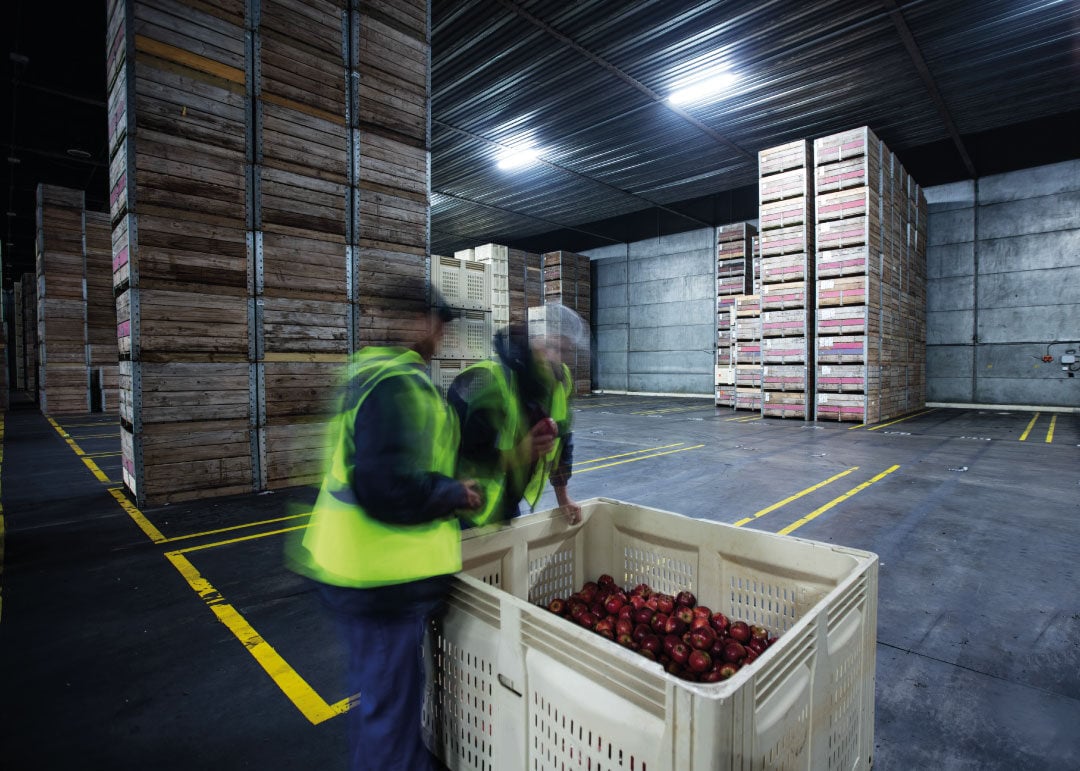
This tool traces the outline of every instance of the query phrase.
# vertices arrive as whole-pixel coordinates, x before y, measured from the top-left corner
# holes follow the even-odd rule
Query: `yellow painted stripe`
[[[1057,418],[1057,414],[1054,414],[1051,419],[1051,421],[1046,435],[1045,442],[1048,443],[1052,443]]]
[[[743,420],[751,416],[741,415],[735,417],[725,419],[725,421],[723,422],[739,421]]]
[[[164,542],[169,543],[197,538],[227,532],[268,524],[296,519],[311,516],[311,511],[299,514],[291,515],[241,524],[194,533],[167,538]]]
[[[104,483],[110,484],[112,481],[82,449],[68,433],[52,418],[47,416],[48,421],[78,456],[97,479]]]
[[[739,421],[739,422],[744,423],[754,422],[755,421],[761,420],[764,418],[761,416],[756,416],[754,417],[746,418]]]
[[[99,481],[108,484],[114,483],[97,465],[92,459],[84,455],[79,457],[95,477]]]
[[[915,413],[902,418],[885,423],[873,426],[868,429],[869,431],[873,431],[918,417],[936,411],[936,408],[930,409]]]
[[[667,445],[640,449],[630,452],[583,461],[580,461],[581,464],[588,464],[595,463],[600,461],[609,460],[652,451],[666,449],[681,446],[685,443],[680,442]]]
[[[613,462],[573,472],[576,474],[586,473],[614,466],[666,455],[697,449],[706,446],[703,444],[651,454]]]
[[[347,711],[354,700],[346,699],[330,705],[284,660],[270,644],[263,639],[247,621],[231,604],[227,603],[217,590],[203,577],[189,560],[177,551],[171,551],[164,554],[192,588],[207,604],[221,623],[225,625],[255,659],[281,691],[312,724],[319,724]]]
[[[1026,441],[1036,422],[1042,413],[1036,412],[1035,414],[1020,437],[1018,441]]]
[[[85,455],[85,453],[74,440],[53,418],[46,416],[47,420],[58,433],[74,451],[77,455],[81,457]]]
[[[101,458],[114,457],[122,455],[122,452],[118,451],[112,452],[89,453],[84,457],[93,458]]]
[[[311,524],[304,524],[291,527],[268,531],[207,544],[201,544],[176,550],[176,553],[186,553],[203,550],[260,538],[307,528]]]
[[[82,440],[91,439],[114,438],[118,438],[120,435],[118,430],[116,433],[102,434],[84,435],[80,435],[74,438]]]
[[[855,425],[848,428],[847,430],[853,430],[864,427],[867,424],[863,423],[862,423]]]
[[[166,541],[166,538],[126,496],[121,488],[108,488],[109,493],[114,497],[129,516],[154,543],[162,543]]]
[[[777,532],[782,535],[787,535],[816,518],[820,515],[872,485],[899,469],[900,465],[894,465],[882,472],[822,506],[788,526]]]
[[[849,468],[822,481],[800,491],[749,516],[734,523],[735,527],[740,527],[757,519],[823,487],[853,472],[859,468],[859,466]]]

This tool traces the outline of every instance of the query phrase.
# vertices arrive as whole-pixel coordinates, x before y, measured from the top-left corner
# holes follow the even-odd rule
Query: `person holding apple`
[[[483,500],[476,482],[455,476],[459,436],[458,420],[437,391],[425,368],[453,314],[424,281],[402,288],[402,296],[417,298],[416,311],[403,322],[398,346],[368,346],[353,356],[341,384],[338,413],[329,431],[327,466],[310,523],[286,549],[289,567],[313,580],[321,598],[341,624],[348,650],[348,688],[360,697],[347,716],[351,770],[414,771],[441,767],[424,746],[421,721],[424,693],[423,641],[426,627],[445,604],[453,574],[462,569],[458,515],[479,510]],[[425,301],[428,291],[437,297],[432,310]]]
[[[568,493],[573,456],[573,440],[570,401],[574,383],[565,362],[576,347],[586,345],[587,330],[581,317],[563,305],[548,305],[546,327],[531,336],[523,326],[512,326],[499,332],[495,339],[495,358],[468,367],[452,382],[447,399],[459,418],[462,427],[458,474],[476,479],[484,492],[484,505],[475,520],[480,523],[503,521],[520,515],[522,500],[534,509],[550,479],[558,504],[571,525],[580,522],[581,507]]]

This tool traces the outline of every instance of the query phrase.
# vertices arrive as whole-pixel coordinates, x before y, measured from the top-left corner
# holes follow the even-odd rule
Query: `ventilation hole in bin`
[[[805,754],[809,739],[808,730],[809,706],[804,706],[794,721],[790,723],[787,729],[773,748],[762,757],[761,767],[781,771],[793,771],[806,767]]]
[[[797,619],[794,592],[786,588],[771,585],[755,578],[739,576],[731,576],[729,591],[730,614],[753,624],[760,624],[777,633],[784,632],[792,626]]]
[[[551,599],[558,597],[565,598],[574,592],[573,553],[571,548],[563,548],[556,552],[529,561],[529,602],[547,606]]]
[[[695,580],[694,569],[688,562],[653,551],[648,551],[627,545],[624,549],[624,581],[627,586],[647,583],[656,591],[674,595],[683,590],[695,591]]]

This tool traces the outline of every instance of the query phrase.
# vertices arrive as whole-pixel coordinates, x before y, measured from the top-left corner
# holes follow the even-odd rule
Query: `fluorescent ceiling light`
[[[540,150],[533,147],[519,147],[517,148],[507,148],[500,152],[497,164],[498,168],[505,170],[512,170],[522,168],[530,165],[536,162],[539,158]]]
[[[726,71],[718,71],[680,84],[678,88],[668,96],[668,100],[671,104],[680,105],[707,100],[717,96],[731,86],[738,79],[734,74]]]

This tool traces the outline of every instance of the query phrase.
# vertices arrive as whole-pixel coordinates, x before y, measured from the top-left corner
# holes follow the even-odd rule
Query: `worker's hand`
[[[464,508],[467,510],[476,510],[482,507],[483,503],[483,491],[476,480],[464,480],[462,483],[466,491],[466,504]]]
[[[533,425],[526,440],[530,445],[530,454],[533,462],[553,449],[557,435],[558,428],[551,419],[545,418]]]
[[[580,505],[570,497],[565,486],[563,487],[555,487],[556,497],[561,510],[566,518],[568,525],[575,525],[580,523],[582,510]]]

